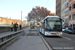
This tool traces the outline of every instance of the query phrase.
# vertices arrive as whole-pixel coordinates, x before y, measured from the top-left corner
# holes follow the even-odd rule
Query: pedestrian
[[[12,21],[11,27],[11,31],[13,31],[13,30],[14,25]]]
[[[16,26],[15,24],[17,23],[14,23],[14,24],[14,31],[17,31],[15,30]]]
[[[14,25],[14,31],[17,31],[18,26],[17,21]]]
[[[74,29],[75,31],[75,27],[74,25]]]
[[[21,23],[20,25],[20,31],[22,28]]]

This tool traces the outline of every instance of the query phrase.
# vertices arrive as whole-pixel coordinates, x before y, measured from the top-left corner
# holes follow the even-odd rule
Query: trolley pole
[[[21,27],[22,25],[22,10],[21,12]]]

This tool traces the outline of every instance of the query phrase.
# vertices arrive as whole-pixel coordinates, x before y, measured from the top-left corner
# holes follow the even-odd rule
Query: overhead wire
[[[48,0],[45,6],[47,5],[49,0]]]
[[[48,8],[51,4],[52,5],[53,0],[52,0],[48,6]]]
[[[53,0],[51,0],[51,1],[48,5],[49,0],[48,0],[46,4],[47,4],[46,8],[50,7],[50,5],[52,5]]]

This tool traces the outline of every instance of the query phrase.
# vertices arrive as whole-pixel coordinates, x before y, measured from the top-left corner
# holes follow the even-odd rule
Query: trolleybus
[[[62,34],[62,19],[58,16],[49,16],[45,17],[42,21],[41,19],[41,24],[40,28],[39,32],[40,30],[40,33],[44,34],[46,36],[61,36]]]

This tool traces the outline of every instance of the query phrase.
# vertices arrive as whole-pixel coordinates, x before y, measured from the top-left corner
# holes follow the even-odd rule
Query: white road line
[[[42,35],[39,34],[41,39],[42,39],[44,43],[48,49],[49,50],[53,50],[49,44],[47,42],[42,36]]]
[[[71,40],[71,39],[63,36],[63,38],[70,40]]]

